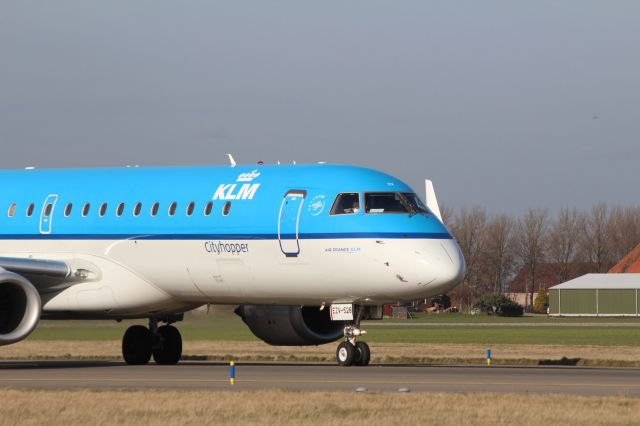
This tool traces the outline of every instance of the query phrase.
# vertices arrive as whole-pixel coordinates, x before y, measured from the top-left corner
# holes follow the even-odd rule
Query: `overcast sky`
[[[589,207],[599,201],[624,205],[640,205],[640,3],[636,1],[389,1],[362,0],[320,1],[45,1],[5,0],[0,3],[0,168],[36,167],[191,164],[224,164],[229,151],[242,163],[283,161],[352,163],[381,169],[406,181],[422,195],[424,178],[433,178],[441,202],[457,207],[479,204],[494,212],[521,213],[529,207],[547,207],[554,212],[565,206]]]

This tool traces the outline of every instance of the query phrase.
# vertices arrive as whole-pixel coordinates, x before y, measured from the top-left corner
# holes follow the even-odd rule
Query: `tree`
[[[449,296],[445,294],[441,294],[431,298],[431,302],[432,306],[440,305],[443,309],[447,309],[451,307],[451,300]]]
[[[495,293],[501,293],[505,291],[507,279],[512,275],[515,258],[515,243],[514,239],[516,222],[513,218],[504,214],[492,216],[486,227],[486,238],[484,254],[484,263],[488,278],[492,284],[492,291]]]
[[[453,221],[454,219],[454,209],[446,205],[441,205],[440,208],[441,215],[443,224],[448,227]]]
[[[463,283],[454,290],[453,294],[464,302],[468,304],[476,297],[483,292],[482,263],[482,258],[485,244],[487,216],[486,211],[482,208],[477,206],[471,209],[463,208],[455,216],[448,227],[457,241],[464,256],[466,265],[466,271]]]
[[[608,222],[607,231],[609,238],[609,251],[611,260],[615,262],[619,261],[637,246],[640,242],[640,207],[616,207],[611,210]]]
[[[617,207],[609,209],[605,203],[594,205],[587,213],[566,206],[551,218],[547,209],[529,209],[520,220],[506,214],[487,215],[486,209],[479,207],[456,209],[442,206],[441,211],[446,225],[462,250],[466,263],[466,273],[462,284],[449,293],[457,305],[468,308],[473,300],[486,293],[500,293],[504,292],[517,267],[526,271],[525,287],[528,309],[534,307],[535,293],[542,287],[540,265],[546,262],[552,263],[553,270],[559,281],[566,281],[585,271],[584,264],[592,264],[592,272],[604,272],[640,244],[640,207]]]
[[[594,266],[594,272],[600,273],[606,271],[610,265],[611,261],[611,257],[608,251],[610,244],[610,238],[608,222],[609,220],[609,213],[608,206],[604,203],[600,203],[592,207],[589,213],[583,216],[580,223],[582,239],[581,240],[581,247],[585,256]]]
[[[501,294],[495,294],[489,293],[481,296],[473,302],[473,308],[478,310],[483,313],[491,315],[506,316],[520,316],[523,314],[523,310],[522,306]]]
[[[563,282],[568,281],[571,275],[570,266],[576,259],[578,251],[579,229],[579,215],[576,208],[571,209],[563,208],[560,212],[557,218],[553,221],[547,240],[547,253],[550,260],[554,263],[558,277]]]
[[[548,210],[544,209],[534,209],[530,208],[525,215],[520,221],[518,227],[518,243],[520,260],[523,266],[527,269],[528,273],[530,286],[529,290],[530,306],[533,306],[536,283],[538,265],[544,261],[545,253],[545,240],[547,228],[548,214]]]
[[[547,309],[549,305],[549,299],[547,293],[545,289],[542,288],[538,291],[533,307],[534,312],[539,313],[547,313]]]

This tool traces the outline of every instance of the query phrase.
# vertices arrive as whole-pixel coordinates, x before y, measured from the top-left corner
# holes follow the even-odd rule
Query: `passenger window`
[[[172,202],[170,206],[168,212],[169,216],[173,216],[175,213],[177,208],[177,204],[176,202]]]
[[[135,204],[133,213],[135,217],[139,216],[142,208],[142,204],[139,202]]]
[[[194,202],[190,202],[188,206],[187,205],[186,214],[187,216],[191,216],[193,213],[195,207],[195,203]]]
[[[15,213],[16,208],[16,204],[14,203],[9,206],[8,213],[8,217],[13,217]]]
[[[212,202],[208,202],[205,207],[204,211],[204,215],[209,217],[212,211],[213,204]]]
[[[107,203],[102,203],[99,210],[99,216],[103,217],[106,213],[107,209]]]
[[[121,217],[124,211],[125,207],[125,203],[123,202],[121,202],[117,207],[116,211],[116,215],[119,217]]]
[[[332,215],[353,214],[358,212],[360,208],[359,193],[342,193],[337,196],[333,204],[330,214]]]
[[[90,211],[90,203],[85,203],[82,210],[82,216],[84,217],[88,216],[88,215]]]
[[[47,203],[44,214],[45,217],[49,217],[50,216],[52,212],[53,206],[51,203]]]
[[[26,212],[26,216],[29,217],[31,217],[33,214],[35,206],[32,202],[27,208]]]
[[[69,217],[71,214],[73,205],[71,204],[73,203],[68,203],[65,208],[64,215],[65,217]]]
[[[159,203],[157,202],[155,202],[152,206],[150,214],[155,217],[157,214],[159,210]]]
[[[230,202],[226,202],[223,207],[222,211],[222,215],[225,216],[227,216],[230,212],[231,204]]]

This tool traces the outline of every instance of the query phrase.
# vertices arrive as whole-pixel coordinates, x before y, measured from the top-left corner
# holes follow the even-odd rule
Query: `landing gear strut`
[[[347,339],[339,344],[336,353],[336,358],[338,365],[343,366],[352,366],[350,365],[364,366],[368,365],[370,361],[370,348],[366,342],[356,342],[356,337],[366,334],[366,331],[360,328],[360,322],[363,312],[363,307],[356,307],[356,314],[354,317],[354,322],[346,325],[344,331],[344,337]]]
[[[173,365],[178,363],[181,357],[182,349],[182,341],[180,333],[175,327],[170,324],[174,318],[169,318],[163,319],[168,324],[158,327],[158,318],[151,318],[149,321],[149,328],[139,325],[135,325],[128,328],[123,338],[122,345],[122,349],[123,357],[126,363],[132,365],[143,365],[148,363],[153,355],[156,364],[167,365]]]

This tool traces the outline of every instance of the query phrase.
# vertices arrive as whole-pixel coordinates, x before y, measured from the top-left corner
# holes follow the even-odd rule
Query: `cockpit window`
[[[398,214],[406,213],[410,214],[425,213],[429,213],[428,209],[417,196],[416,194],[412,193],[386,192],[373,192],[365,194],[365,212],[371,214]]]
[[[360,208],[360,202],[358,193],[342,193],[337,196],[333,204],[330,214],[334,215],[353,214],[358,212]]]
[[[422,201],[415,193],[403,193],[403,194],[407,199],[412,207],[419,213],[431,214],[431,212],[428,208]]]

